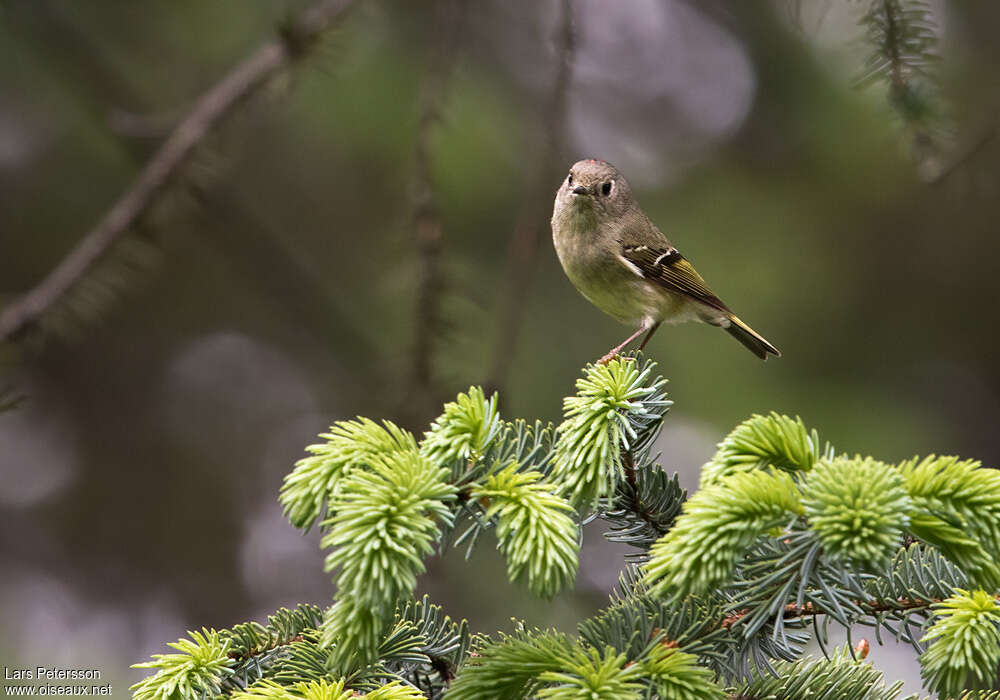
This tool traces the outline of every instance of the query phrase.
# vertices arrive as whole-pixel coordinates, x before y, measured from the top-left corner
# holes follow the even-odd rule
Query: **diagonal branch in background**
[[[558,63],[549,100],[545,107],[543,142],[535,172],[536,179],[519,214],[511,239],[505,280],[499,302],[499,324],[488,384],[493,389],[499,390],[503,387],[516,346],[524,312],[524,302],[536,267],[541,231],[549,219],[545,214],[549,206],[552,185],[557,181],[556,174],[562,166],[556,159],[565,151],[564,135],[567,112],[567,95],[572,76],[576,45],[571,4],[570,0],[562,0],[555,40]]]
[[[430,161],[430,143],[433,129],[441,120],[441,113],[458,53],[466,8],[466,0],[439,0],[436,6],[437,14],[435,37],[438,42],[421,88],[420,114],[415,146],[413,224],[418,261],[418,275],[415,306],[415,332],[412,363],[411,390],[417,394],[427,394],[433,383],[433,361],[437,343],[443,331],[442,298],[445,288],[442,264],[443,228],[433,189]]]
[[[356,0],[320,0],[283,28],[281,36],[262,45],[205,93],[157,151],[130,188],[124,192],[105,215],[38,285],[0,310],[0,342],[15,338],[37,322],[44,313],[68,293],[126,232],[136,224],[199,144],[236,106],[261,89],[278,72],[295,61],[312,42],[333,25]]]

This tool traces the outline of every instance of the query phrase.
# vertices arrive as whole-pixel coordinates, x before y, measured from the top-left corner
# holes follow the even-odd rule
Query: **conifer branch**
[[[222,692],[222,685],[227,676],[232,675],[234,662],[228,653],[232,640],[225,639],[215,630],[189,631],[189,638],[168,644],[181,653],[171,654],[155,654],[152,661],[133,665],[134,668],[157,668],[157,673],[132,686],[135,700],[168,700],[175,697],[183,698],[216,695]]]
[[[808,472],[819,459],[834,456],[830,444],[822,445],[817,432],[807,430],[801,419],[782,415],[773,412],[767,416],[755,415],[740,424],[719,443],[717,451],[710,461],[702,467],[700,486],[706,487],[732,474],[769,467],[793,473]]]
[[[898,466],[918,512],[910,526],[914,535],[940,547],[943,553],[953,559],[977,584],[993,589],[1000,585],[1000,471],[982,468],[978,461],[932,455],[920,460],[915,458]]]
[[[335,603],[322,618],[313,606],[275,614],[266,627],[250,623],[217,633],[204,631],[174,645],[182,654],[160,655],[145,666],[159,671],[135,687],[145,700],[165,699],[176,690],[243,698],[379,697],[480,698],[787,698],[826,692],[850,700],[897,697],[899,684],[886,686],[879,672],[851,657],[850,646],[828,654],[828,626],[870,626],[880,644],[885,631],[918,650],[927,687],[953,698],[987,699],[1000,656],[1000,608],[995,577],[1000,525],[1000,476],[972,461],[932,456],[892,466],[868,457],[839,457],[799,420],[774,414],[746,420],[722,441],[700,489],[689,499],[651,458],[651,445],[669,405],[664,381],[642,357],[626,357],[604,367],[586,367],[559,428],[500,418],[496,399],[475,386],[448,403],[419,443],[405,430],[363,419],[338,423],[295,469],[281,492],[287,514],[301,528],[319,521],[329,569],[339,569]],[[492,529],[508,565],[508,578],[547,598],[571,583],[577,567],[580,526],[571,505],[612,522],[611,539],[637,546],[644,564],[627,566],[608,608],[578,625],[578,636],[523,628],[494,640],[471,637],[466,622],[451,622],[437,607],[410,597],[427,556],[444,546],[459,517],[473,522],[456,544]],[[801,659],[810,636],[819,643],[827,659]]]
[[[228,693],[251,685],[286,655],[290,645],[302,642],[305,635],[315,632],[322,618],[322,611],[316,606],[301,604],[294,610],[281,609],[269,617],[266,626],[255,622],[242,623],[229,630],[190,632],[187,640],[183,639],[169,645],[182,653],[178,654],[154,654],[153,661],[134,665],[133,668],[158,668],[158,672],[133,686],[134,695],[138,700]]]
[[[322,541],[323,546],[332,549],[326,559],[326,571],[337,571],[337,599],[323,623],[323,642],[334,646],[336,661],[346,667],[355,655],[362,664],[372,663],[388,616],[405,596],[413,595],[417,576],[426,569],[422,559],[433,551],[444,528],[453,523],[454,513],[447,503],[455,499],[456,489],[445,481],[447,473],[416,452],[397,452],[373,458],[366,469],[353,471],[345,478],[333,504],[334,514],[323,524],[327,532]]]
[[[933,66],[938,59],[936,30],[928,4],[923,0],[872,0],[869,8],[861,20],[871,51],[858,82],[862,87],[880,81],[887,85],[890,104],[901,119],[910,136],[915,157],[923,166],[937,158],[943,150],[934,122],[940,122],[940,111],[935,104]]]
[[[853,660],[849,648],[843,648],[828,659],[805,659],[794,662],[782,662],[775,665],[774,673],[757,676],[738,687],[729,697],[733,700],[798,700],[807,694],[817,697],[832,697],[862,700],[897,700],[903,681],[885,687],[881,673],[869,664]]]
[[[340,483],[353,469],[366,467],[373,458],[399,452],[417,452],[417,444],[412,434],[385,420],[381,426],[366,418],[359,418],[354,421],[340,421],[331,426],[330,431],[320,435],[327,442],[308,446],[306,450],[313,455],[297,461],[295,467],[285,478],[279,497],[285,514],[296,527],[307,530],[328,510]]]
[[[207,135],[239,105],[266,85],[274,75],[296,61],[317,38],[342,18],[355,0],[319,0],[284,28],[280,37],[265,43],[235,67],[197,100],[192,109],[178,125],[129,187],[100,220],[38,285],[0,310],[0,342],[17,338],[70,291],[125,233],[134,227]]]
[[[564,399],[564,420],[557,430],[552,478],[560,484],[563,492],[575,507],[587,506],[593,509],[612,498],[624,476],[622,454],[646,448],[655,436],[666,410],[672,402],[666,400],[663,388],[667,380],[651,375],[656,364],[634,356],[625,356],[611,360],[607,365],[588,365],[583,378],[577,380],[577,394]]]
[[[861,614],[873,617],[877,617],[884,613],[907,613],[915,611],[929,611],[936,605],[941,603],[942,599],[936,598],[922,599],[900,598],[894,601],[852,601]],[[801,604],[791,603],[785,604],[780,610],[780,614],[771,615],[771,623],[778,617],[786,621],[809,619],[822,615],[834,615],[838,614],[831,608],[821,608],[812,602],[808,602]],[[726,616],[721,623],[722,628],[733,629],[745,624],[751,614],[751,609],[743,608]],[[856,620],[848,620],[852,623],[864,621],[860,618]]]
[[[697,656],[719,672],[731,659],[735,643],[733,635],[724,623],[729,613],[724,601],[715,596],[689,597],[677,604],[670,604],[652,595],[644,584],[636,567],[630,566],[622,573],[619,593],[612,595],[611,606],[577,626],[582,641],[593,646],[608,644],[632,660],[639,659],[648,652],[651,644],[658,644],[671,648],[680,648]]]
[[[452,480],[459,483],[471,470],[471,466],[482,460],[488,447],[497,439],[504,427],[498,412],[496,393],[487,400],[482,387],[470,387],[467,393],[458,394],[455,401],[446,404],[442,415],[434,421],[421,443],[420,449],[431,461],[450,470]]]
[[[402,659],[395,668],[396,673],[423,690],[429,698],[439,697],[465,663],[471,647],[471,635],[466,621],[455,622],[443,613],[441,607],[430,603],[425,595],[420,601],[411,601],[397,613],[397,622],[407,624],[418,637],[421,643],[415,648],[408,658]]]
[[[511,581],[525,580],[536,596],[550,597],[570,584],[575,577],[578,564],[578,530],[576,522],[570,516],[572,509],[568,502],[550,492],[551,486],[543,482],[543,475],[536,471],[518,471],[519,464],[513,463],[487,477],[486,483],[473,491],[473,497],[489,503],[484,517],[497,519],[498,546],[508,560],[508,576]]]
[[[798,491],[790,475],[780,472],[755,471],[736,473],[715,485],[700,490],[684,503],[683,514],[671,530],[652,546],[650,560],[645,566],[645,581],[655,595],[672,596],[675,600],[693,593],[703,593],[724,582],[731,573],[742,553],[769,529],[783,525],[803,511]]]
[[[955,696],[966,690],[989,690],[995,687],[997,670],[1000,659],[1000,606],[995,595],[982,590],[972,591],[956,589],[955,594],[935,605],[935,621],[921,641],[930,642],[929,649],[920,657],[922,674],[929,688],[945,696]]]
[[[521,418],[513,421],[505,422],[500,432],[490,446],[482,461],[487,464],[508,464],[514,462],[549,476],[552,470],[553,448],[555,437],[555,427],[550,423],[543,424],[540,420],[530,424]]]
[[[649,548],[672,528],[687,496],[686,492],[681,488],[676,473],[672,478],[658,465],[649,464],[640,469],[636,468],[635,459],[631,451],[626,451],[622,457],[626,480],[620,482],[612,505],[599,513],[599,517],[610,524],[610,530],[604,535],[609,541],[625,543],[637,548],[639,552],[626,555],[629,560],[646,560]]]
[[[301,604],[294,610],[281,609],[269,617],[267,626],[254,622],[243,623],[220,633],[225,638],[231,640],[229,657],[239,663],[299,640],[300,642],[304,631],[317,629],[322,619],[322,611],[317,606]]]
[[[232,695],[233,700],[427,700],[418,689],[402,684],[399,680],[362,694],[347,687],[344,678],[333,682],[325,679],[301,682],[285,686],[269,680],[264,680],[242,691],[237,692]]]
[[[463,523],[469,523],[465,529],[454,541],[454,546],[467,545],[467,559],[481,535],[496,524],[495,519],[488,516],[489,499],[473,499],[473,492],[489,475],[507,467],[513,467],[519,472],[538,474],[548,483],[551,467],[554,430],[552,425],[539,422],[530,425],[522,419],[511,422],[501,422],[494,436],[477,459],[464,462],[453,462],[454,483],[462,486],[458,496],[462,506]],[[555,491],[550,484],[548,491]],[[553,498],[557,498],[556,494],[550,493]]]
[[[500,634],[500,643],[481,647],[462,675],[451,686],[446,695],[447,700],[476,700],[487,697],[499,700],[529,697],[539,686],[539,677],[542,673],[558,670],[561,662],[572,652],[574,645],[571,639],[566,635],[552,631],[529,633],[524,630],[509,636]]]
[[[822,460],[803,478],[803,503],[806,517],[827,557],[853,565],[864,570],[878,570],[893,556],[909,523],[913,505],[899,470],[873,459],[840,459]]]

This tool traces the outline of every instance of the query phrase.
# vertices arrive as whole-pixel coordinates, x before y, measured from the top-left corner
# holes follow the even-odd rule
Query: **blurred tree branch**
[[[437,43],[422,84],[419,122],[415,148],[414,197],[413,225],[419,265],[415,307],[415,333],[412,362],[411,389],[414,394],[428,394],[433,382],[433,360],[436,347],[444,328],[441,310],[442,297],[446,286],[442,268],[443,229],[433,189],[430,161],[431,139],[434,128],[441,120],[441,112],[459,49],[466,8],[465,0],[439,0],[436,6],[435,38]]]
[[[921,168],[938,160],[949,147],[950,135],[938,93],[934,64],[939,60],[938,45],[938,27],[929,5],[923,0],[874,0],[860,22],[871,50],[858,84],[862,87],[881,82],[887,86],[890,105],[902,120],[904,128],[910,139],[914,158]]]
[[[505,281],[499,303],[499,324],[488,384],[491,388],[499,390],[504,384],[516,346],[528,289],[536,267],[541,227],[548,217],[542,217],[550,201],[551,187],[556,181],[556,174],[563,164],[555,162],[565,149],[564,126],[566,122],[568,88],[571,82],[576,44],[570,0],[560,2],[560,18],[555,34],[555,49],[558,61],[549,100],[545,107],[543,143],[535,170],[535,179],[519,215],[511,237]]]
[[[267,84],[272,76],[292,63],[353,4],[356,0],[320,0],[282,28],[280,36],[265,43],[235,67],[201,97],[150,160],[131,187],[125,191],[103,217],[38,285],[0,311],[0,341],[13,339],[35,324],[44,313],[68,293],[127,231],[136,224],[199,144],[235,107]]]

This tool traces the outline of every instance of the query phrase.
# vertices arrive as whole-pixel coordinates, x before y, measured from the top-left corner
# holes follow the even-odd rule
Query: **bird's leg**
[[[650,326],[647,334],[639,347],[639,350],[642,351],[652,336],[661,324],[661,321],[657,321]]]
[[[650,329],[650,321],[644,321],[638,330],[631,335],[620,344],[612,349],[606,354],[598,360],[598,364],[605,365],[621,353],[623,349],[640,335]],[[655,325],[652,329],[655,330]]]

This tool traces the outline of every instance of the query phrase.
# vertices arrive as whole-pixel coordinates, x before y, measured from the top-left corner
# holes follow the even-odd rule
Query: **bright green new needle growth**
[[[260,681],[243,691],[239,691],[230,696],[235,700],[425,700],[425,696],[419,690],[396,681],[361,696],[345,686],[344,680],[333,682],[323,679],[317,681],[295,683],[289,686],[284,686],[269,680]]]
[[[426,700],[426,696],[413,686],[403,684],[399,681],[393,681],[393,682],[359,696],[355,700]]]
[[[694,655],[658,643],[650,654],[649,658],[642,663],[643,674],[653,682],[660,697],[678,700],[721,700],[727,696],[713,681],[713,673],[707,668],[698,665],[698,657]]]
[[[992,688],[1000,661],[1000,606],[993,595],[982,590],[970,591],[956,589],[955,594],[935,606],[935,621],[921,641],[931,643],[920,658],[922,675],[929,688],[944,697],[958,696],[963,690]]]
[[[188,632],[190,639],[181,639],[168,645],[182,653],[174,654],[153,654],[153,661],[136,664],[132,668],[155,668],[159,670],[156,674],[148,677],[131,687],[134,700],[186,700],[187,698],[213,696],[222,692],[220,687],[225,677],[232,674],[231,667],[237,662],[228,656],[231,639],[222,639],[218,631],[204,629],[200,632]]]
[[[286,515],[294,526],[308,530],[323,513],[330,499],[335,496],[338,483],[352,468],[366,464],[373,456],[394,452],[417,451],[415,438],[408,432],[387,421],[380,425],[367,418],[359,418],[354,421],[340,421],[331,426],[330,432],[319,435],[327,442],[311,445],[305,449],[313,455],[298,461],[293,471],[286,476],[279,499]]]
[[[630,416],[646,416],[649,412],[642,399],[659,390],[665,382],[662,378],[648,386],[646,381],[654,365],[649,365],[641,371],[633,359],[613,359],[606,365],[588,365],[584,377],[576,380],[577,394],[564,399],[564,420],[558,429],[552,478],[561,485],[562,491],[574,507],[595,506],[601,499],[611,497],[622,474],[621,453],[637,436],[629,421]]]
[[[500,549],[507,560],[508,574],[511,581],[524,581],[535,594],[549,598],[573,582],[578,566],[578,526],[570,515],[574,510],[564,499],[551,493],[551,486],[543,482],[543,475],[536,471],[517,472],[518,464],[511,464],[499,472],[488,476],[485,484],[473,490],[472,497],[488,503],[486,518],[497,518],[496,531]]]
[[[913,505],[904,487],[902,475],[895,468],[871,458],[840,458],[819,461],[806,478],[802,498],[809,524],[819,537],[828,555],[872,570],[887,563],[897,551],[904,530],[909,524],[909,515]]]
[[[443,414],[436,419],[421,444],[421,450],[431,461],[440,466],[451,466],[454,461],[478,458],[503,427],[497,410],[495,394],[487,400],[481,387],[472,386],[467,393],[459,394],[454,402],[450,402],[445,405]]]
[[[571,658],[576,644],[565,634],[552,631],[527,633],[522,631],[513,635],[502,635],[499,643],[490,644],[481,649],[478,656],[469,662],[450,687],[446,695],[447,700],[520,700],[533,695],[539,686],[539,677],[542,673],[562,670]]]
[[[644,567],[644,581],[653,596],[681,599],[689,594],[704,593],[727,581],[739,556],[766,531],[789,521],[793,515],[802,513],[798,488],[790,475],[782,472],[754,471],[737,473],[713,485],[701,489],[685,503],[675,526],[652,546],[649,561]]]
[[[246,689],[235,692],[232,696],[233,700],[350,700],[354,693],[350,690],[344,690],[344,681],[340,680],[334,684],[325,679],[318,681],[311,681],[307,683],[296,683],[292,685],[279,685],[273,681],[266,680],[258,681]]]
[[[736,693],[729,697],[775,700],[838,699],[855,698],[859,700],[898,700],[902,685],[902,681],[886,686],[881,673],[870,664],[853,659],[849,647],[842,647],[827,658],[815,659],[808,657],[792,662],[783,661],[774,664],[774,672],[755,674],[736,687]],[[907,696],[906,700],[917,700],[917,696]]]
[[[416,584],[416,577],[425,570],[423,558],[431,553],[441,534],[440,523],[450,524],[454,516],[447,503],[455,499],[456,489],[445,481],[449,471],[438,467],[417,452],[391,452],[371,459],[367,469],[352,470],[339,487],[332,518],[323,524],[328,531],[322,541],[322,546],[333,549],[326,559],[326,571],[340,570],[337,579],[337,603],[324,624],[324,639],[337,641],[338,649],[356,649],[363,660],[375,652],[381,625],[391,613],[400,597],[411,594]]]
[[[343,679],[333,683],[323,679],[306,683],[298,683],[288,686],[280,685],[274,681],[266,680],[259,681],[242,691],[238,691],[232,695],[233,700],[351,700],[357,697],[351,689],[346,689]]]
[[[718,450],[711,460],[703,466],[700,483],[702,487],[712,484],[732,474],[771,467],[790,472],[808,472],[823,453],[816,430],[808,431],[801,420],[772,412],[769,416],[755,415],[740,424],[719,443]]]
[[[320,628],[320,645],[324,647],[333,647],[332,656],[338,669],[345,673],[353,668],[366,665],[375,657],[380,641],[387,630],[392,603],[388,602],[377,605],[370,606],[338,594],[338,600],[326,612]]]
[[[921,460],[914,459],[903,463],[900,467],[907,489],[919,510],[926,512],[920,519],[914,519],[913,528],[915,534],[941,548],[943,552],[962,566],[978,585],[989,588],[1000,587],[1000,473],[997,469],[983,469],[977,461],[931,455]]]
[[[451,523],[452,514],[445,502],[455,499],[455,488],[443,480],[447,473],[416,453],[394,453],[372,459],[369,470],[355,470],[343,481],[336,503],[336,513],[328,523],[329,531],[322,541],[322,546],[334,549],[326,558],[326,571],[341,570],[337,580],[339,593],[350,594],[355,601],[379,602],[394,598],[398,594],[412,590],[416,574],[423,571],[422,556],[430,554],[440,533],[439,522]]]
[[[280,497],[291,522],[306,529],[319,520],[328,571],[336,571],[337,592],[329,610],[307,604],[225,630],[195,632],[143,665],[154,674],[132,687],[137,700],[209,698],[244,700],[526,700],[640,700],[721,700],[738,697],[792,700],[815,697],[898,700],[902,683],[887,685],[872,666],[852,659],[850,646],[823,660],[800,659],[809,621],[821,640],[827,621],[846,628],[862,624],[892,631],[899,640],[928,645],[921,659],[924,680],[941,698],[1000,700],[991,690],[1000,657],[1000,473],[971,461],[935,456],[891,466],[870,458],[839,457],[798,419],[776,414],[753,417],[728,434],[703,472],[702,488],[690,498],[655,462],[651,447],[668,407],[666,380],[652,372],[656,364],[636,356],[585,368],[558,429],[538,422],[500,421],[496,399],[474,386],[446,406],[419,444],[405,429],[361,418],[335,424],[286,479]],[[608,539],[632,544],[647,563],[628,567],[608,609],[578,625],[578,636],[523,628],[492,641],[444,615],[439,607],[411,598],[427,556],[448,544],[456,517],[469,526],[454,542],[474,544],[483,532],[493,527],[511,579],[546,598],[573,584],[578,568],[581,507],[612,524]]]
[[[639,682],[643,669],[635,664],[628,665],[625,654],[618,654],[610,647],[606,647],[603,653],[593,648],[586,649],[576,646],[560,671],[548,671],[541,673],[538,680],[555,685],[538,690],[537,697],[552,700],[640,700],[643,687]]]

